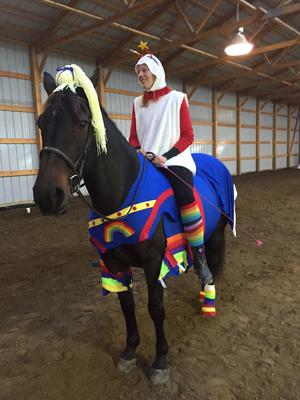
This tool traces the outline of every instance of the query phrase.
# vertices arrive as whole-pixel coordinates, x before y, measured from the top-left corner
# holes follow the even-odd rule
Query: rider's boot
[[[214,282],[212,274],[208,266],[204,246],[192,249],[193,254],[194,266],[195,271],[201,281],[202,287],[199,294],[199,300],[202,304],[200,315],[205,316],[211,317],[216,315],[216,310],[215,306],[216,294]]]

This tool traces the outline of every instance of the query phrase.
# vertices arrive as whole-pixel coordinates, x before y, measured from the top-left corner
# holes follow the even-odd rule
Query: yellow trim
[[[108,215],[108,218],[114,219],[118,219],[128,214],[129,209],[131,214],[147,209],[153,208],[156,202],[156,200],[149,200],[151,201],[147,201],[135,204],[132,206],[131,211],[130,208],[131,206],[125,208],[112,214]],[[106,222],[107,220],[103,218],[96,218],[98,219],[91,220],[88,225],[90,229],[91,228],[98,226]]]

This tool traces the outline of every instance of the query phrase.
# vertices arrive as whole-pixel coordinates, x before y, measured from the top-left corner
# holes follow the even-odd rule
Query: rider
[[[169,168],[160,169],[168,179],[173,189],[180,212],[186,236],[192,249],[195,270],[200,278],[202,285],[201,297],[204,301],[201,312],[202,315],[215,316],[215,288],[213,278],[208,266],[205,253],[203,225],[201,213],[194,196],[192,188],[196,167],[190,151],[190,146],[193,142],[194,136],[186,95],[181,92],[170,89],[166,84],[164,68],[157,57],[150,53],[141,57],[135,66],[135,70],[139,81],[145,92],[134,100],[129,143],[145,156],[148,151],[154,153],[153,164],[157,166],[164,164]],[[180,177],[186,184],[176,177],[170,171]]]

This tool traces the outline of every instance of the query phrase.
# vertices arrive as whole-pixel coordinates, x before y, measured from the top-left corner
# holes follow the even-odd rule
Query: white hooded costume
[[[158,101],[151,101],[144,107],[142,101],[143,95],[134,99],[134,108],[136,124],[136,130],[137,138],[142,149],[146,151],[150,151],[157,155],[162,155],[167,152],[177,143],[180,138],[180,111],[184,98],[187,102],[186,94],[173,90],[168,93],[160,97]],[[135,67],[136,73],[138,65],[146,64],[150,71],[156,78],[153,85],[149,91],[155,91],[166,87],[165,72],[160,60],[152,54],[147,54],[139,59]],[[197,169],[191,155],[189,146],[177,155],[169,159],[165,164],[169,166],[173,165],[187,167],[194,175]]]

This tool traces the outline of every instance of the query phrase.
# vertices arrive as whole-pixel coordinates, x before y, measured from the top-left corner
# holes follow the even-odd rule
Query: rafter
[[[261,54],[269,52],[282,48],[290,47],[295,45],[299,43],[300,39],[296,38],[291,40],[273,44],[264,46],[257,48],[251,52],[252,53],[238,58],[242,58],[243,59],[251,57],[255,55]],[[208,84],[215,81],[215,77],[210,79],[212,80],[207,79],[203,82],[202,78],[197,77],[197,78],[192,79],[188,82],[193,85],[197,84],[201,85],[202,84]],[[264,76],[270,79],[274,79],[271,77],[263,73],[258,71],[254,71],[253,68],[248,67],[244,66],[244,68],[256,74],[257,75]],[[222,59],[222,62],[231,64],[231,65],[240,67],[240,64],[239,64],[232,62],[232,58],[227,56]],[[220,82],[220,77],[218,79]],[[227,76],[227,78],[225,80],[229,78]]]
[[[38,38],[37,45],[41,45],[45,40],[49,40],[54,36],[55,32],[62,24],[68,16],[69,16],[70,12],[69,10],[63,10],[54,20],[48,27],[44,33]],[[78,4],[80,0],[71,0],[68,4],[69,7],[74,7]]]
[[[197,34],[203,29],[205,25],[208,21],[211,16],[216,10],[221,1],[222,0],[214,0],[214,1],[211,7],[208,11],[204,18],[201,21],[197,28],[195,33]],[[184,48],[180,48],[174,52],[166,58],[163,62],[163,63],[167,69],[168,68],[168,64],[183,53],[183,52],[187,50]],[[218,19],[219,24],[224,22],[224,17]],[[232,18],[232,11],[225,20],[226,21],[231,18]],[[197,43],[197,40],[194,41],[189,44],[192,45],[192,46]],[[211,27],[211,28],[215,27],[215,25]]]
[[[175,0],[175,6],[178,12],[178,13],[190,31],[194,34],[195,32],[194,28],[184,11],[181,6],[178,0]]]
[[[105,77],[105,83],[107,83],[112,72],[115,67],[120,64],[120,56],[122,56],[124,47],[126,44],[126,52],[128,52],[128,45],[131,40],[137,36],[133,33],[130,33],[124,37],[113,49],[110,49],[109,54],[101,57],[101,61],[107,66],[109,67],[109,71],[107,73]],[[144,29],[148,26],[157,18],[165,12],[170,6],[173,0],[167,0],[149,16],[148,15],[147,19],[137,26],[136,29]],[[118,53],[118,57],[114,56]],[[98,61],[100,61],[100,56]]]
[[[268,10],[266,15],[265,17],[266,19],[271,18],[283,16],[293,13],[300,13],[300,5],[299,3],[297,4],[290,4],[272,9]]]
[[[53,48],[74,40],[88,33],[92,32],[101,27],[112,24],[121,19],[146,9],[146,8],[151,7],[163,1],[164,0],[146,0],[136,6],[115,14],[107,18],[103,18],[90,13],[84,12],[71,7],[66,6],[51,0],[39,0],[50,5],[56,7],[71,11],[83,16],[97,20],[98,21],[94,23],[65,36],[62,38],[53,39],[45,42],[37,49],[40,51],[48,51]]]
[[[222,25],[204,31],[202,30],[197,34],[191,37],[191,36],[184,37],[178,41],[167,40],[163,46],[160,46],[154,49],[155,55],[165,51],[166,49],[183,46],[184,45],[190,45],[196,41],[202,40],[206,40],[216,35],[224,34],[228,32],[232,32],[237,29],[241,26],[248,26],[254,23],[259,21],[261,18],[261,14],[257,13],[250,17],[244,19],[238,22],[234,21],[227,24],[226,23]]]

